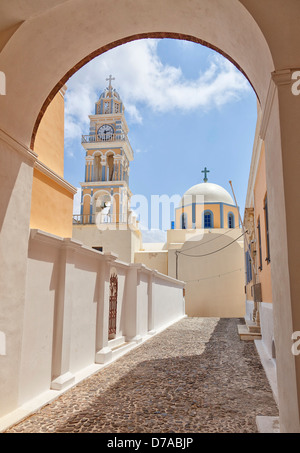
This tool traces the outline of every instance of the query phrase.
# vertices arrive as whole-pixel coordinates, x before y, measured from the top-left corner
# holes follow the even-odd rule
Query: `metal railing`
[[[128,146],[133,157],[134,154],[129,141],[127,135],[123,133],[118,133],[120,134],[98,134],[82,135],[81,143],[83,144],[88,143],[94,143],[113,142],[120,141],[125,142]]]
[[[116,214],[104,214],[98,213],[96,214],[77,214],[79,215],[74,214],[73,217],[73,224],[100,224],[117,223],[115,222],[122,223],[126,223],[127,221],[127,216],[125,215],[119,215],[117,219]]]
[[[108,141],[127,141],[127,136],[123,133],[117,134],[113,134],[109,133],[107,134],[82,135],[82,139],[81,143],[90,143]]]

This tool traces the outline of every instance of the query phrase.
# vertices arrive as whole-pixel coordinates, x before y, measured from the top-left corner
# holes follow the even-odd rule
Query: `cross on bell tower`
[[[109,75],[109,77],[105,79],[108,81],[109,81],[109,85],[108,88],[110,92],[112,88],[111,81],[116,79],[113,77],[111,76],[113,75]]]
[[[204,170],[200,171],[203,173],[204,173],[204,180],[203,178],[204,182],[206,182],[208,181],[207,174],[207,173],[211,172],[205,167]]]

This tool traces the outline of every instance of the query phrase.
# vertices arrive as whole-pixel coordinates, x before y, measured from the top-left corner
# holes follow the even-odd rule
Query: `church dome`
[[[95,114],[124,114],[124,107],[120,96],[118,92],[112,87],[111,82],[114,78],[110,75],[108,79],[109,83],[108,87],[104,89],[104,91],[100,94],[99,99],[95,104]]]
[[[224,188],[219,185],[212,183],[205,182],[193,186],[186,191],[181,201],[181,206],[184,205],[185,196],[190,196],[194,197],[199,196],[204,196],[204,203],[224,203],[234,205],[234,202],[231,196]],[[188,200],[185,201],[188,202]]]
[[[101,99],[110,98],[117,99],[115,100],[121,101],[120,95],[119,94],[115,89],[111,88],[107,88],[100,94],[99,100]]]

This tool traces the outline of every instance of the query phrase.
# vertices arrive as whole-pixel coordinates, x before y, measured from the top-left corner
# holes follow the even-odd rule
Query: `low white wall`
[[[254,302],[251,300],[246,300],[245,307],[245,319],[250,320],[252,320],[254,307]]]
[[[274,355],[274,344],[273,346],[274,338],[274,334],[273,311],[273,303],[260,303],[260,319],[262,338],[263,343],[266,350],[268,354],[271,358],[275,358]]]
[[[20,381],[19,386],[18,404],[21,405],[32,398],[50,388],[51,380],[54,317],[57,282],[59,270],[59,250],[62,242],[58,238],[52,242],[50,236],[47,242],[30,240],[29,244],[27,274],[25,307],[23,329]]]
[[[137,293],[137,301],[138,307],[137,305],[138,315],[138,331],[140,336],[143,337],[148,333],[148,305],[149,301],[148,294],[149,281],[149,277],[146,272],[141,272],[140,277],[138,282]]]
[[[274,334],[273,311],[273,303],[267,303],[261,302],[259,304],[260,322],[262,339],[261,340],[266,352],[270,358],[274,358]],[[254,306],[254,302],[250,300],[246,300],[246,312],[245,319],[252,320]]]
[[[75,375],[95,363],[105,363],[111,360],[112,354],[108,341],[109,293],[109,280],[112,272],[118,275],[117,329],[116,337],[124,336],[126,340],[138,343],[151,334],[182,318],[185,314],[184,298],[183,293],[184,283],[168,277],[139,264],[128,264],[117,260],[117,256],[111,253],[102,253],[87,247],[73,239],[64,239],[36,230],[31,230],[28,252],[27,278],[23,332],[21,363],[21,375],[19,385],[18,403],[15,409],[51,389],[60,391],[74,382]]]
[[[175,279],[172,281],[162,278],[163,276],[160,274],[156,273],[154,280],[153,297],[153,302],[154,306],[153,310],[154,318],[154,328],[159,330],[167,323],[174,322],[182,316],[182,313],[185,313],[185,301],[181,294],[174,285]]]

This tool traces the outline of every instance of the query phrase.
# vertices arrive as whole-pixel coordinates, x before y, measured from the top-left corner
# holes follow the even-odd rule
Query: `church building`
[[[205,175],[204,182],[193,186],[186,191],[175,211],[175,221],[167,232],[167,243],[155,244],[143,244],[144,251],[135,253],[135,262],[145,263],[148,267],[156,268],[161,272],[185,282],[185,292],[186,312],[188,316],[221,317],[243,317],[245,312],[244,299],[244,283],[243,233],[240,227],[238,208],[229,193],[219,185],[208,182],[207,173],[209,172],[205,167],[203,171]]]
[[[240,317],[245,313],[244,296],[244,272],[243,237],[239,219],[239,210],[229,193],[221,186],[208,181],[209,170],[205,167],[203,183],[194,185],[186,191],[174,213],[174,221],[167,232],[167,243],[143,243],[140,229],[134,213],[130,210],[129,168],[134,156],[128,137],[128,130],[123,102],[111,83],[113,79],[110,75],[108,79],[109,85],[100,96],[95,105],[95,113],[90,116],[90,134],[82,136],[82,145],[86,153],[85,180],[82,184],[81,215],[73,215],[73,238],[88,246],[104,252],[112,252],[118,255],[119,259],[126,262],[143,264],[149,268],[182,281],[186,282],[185,292],[186,314],[192,316]]]
[[[131,192],[129,188],[129,164],[135,157],[128,138],[128,127],[125,117],[125,109],[122,101],[117,91],[113,88],[111,82],[114,78],[108,77],[109,85],[101,94],[95,105],[95,112],[90,117],[90,126],[89,135],[82,135],[82,145],[85,151],[85,181],[81,183],[81,215],[73,215],[73,238],[82,242],[86,245],[101,251],[113,251],[118,254],[119,259],[129,263],[134,261],[134,251],[140,249],[141,243],[141,234],[134,214],[130,209]]]

